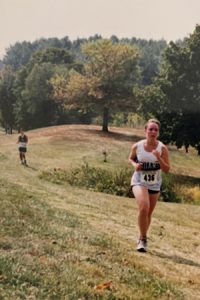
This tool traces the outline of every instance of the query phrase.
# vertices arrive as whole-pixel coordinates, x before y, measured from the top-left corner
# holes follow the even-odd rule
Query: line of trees
[[[94,117],[101,116],[102,120],[102,131],[108,131],[108,124],[111,115],[117,112],[129,113],[136,112],[145,117],[156,117],[162,122],[161,138],[167,143],[172,143],[179,147],[184,146],[187,152],[190,146],[195,147],[200,155],[200,131],[198,130],[200,122],[200,27],[198,24],[193,33],[182,41],[172,42],[168,45],[164,40],[158,41],[135,39],[119,39],[115,36],[105,39],[98,35],[85,39],[78,39],[72,42],[66,37],[60,40],[56,38],[39,40],[32,43],[25,42],[16,44],[7,49],[3,62],[4,66],[0,75],[0,123],[8,131],[21,126],[26,129],[66,123],[91,123]]]
[[[0,109],[1,115],[0,119],[1,125],[5,128],[7,132],[12,132],[13,128],[22,127],[28,129],[52,125],[67,123],[90,123],[94,117],[103,116],[103,130],[107,131],[109,116],[119,109],[126,110],[129,102],[129,108],[134,109],[130,100],[133,96],[132,89],[134,84],[141,83],[151,82],[158,72],[159,64],[162,52],[167,46],[166,41],[149,41],[137,39],[123,39],[119,40],[116,36],[112,36],[109,40],[104,40],[100,35],[96,35],[87,39],[78,39],[72,42],[66,37],[60,40],[56,38],[42,39],[36,41],[32,43],[24,41],[9,47],[3,60],[4,67],[1,71],[0,78]],[[90,95],[86,98],[87,90],[78,93],[73,93],[74,97],[69,99],[63,91],[61,97],[56,97],[56,88],[58,91],[58,82],[61,87],[67,83],[70,77],[71,90],[77,84],[77,80],[82,80],[82,86],[87,84]],[[92,93],[91,90],[95,90],[96,94]],[[82,103],[79,101],[82,96]],[[84,97],[80,94],[84,92]]]
[[[138,110],[146,116],[153,115],[161,121],[163,128],[161,132],[161,138],[167,143],[173,143],[180,149],[183,145],[188,153],[189,146],[194,147],[200,156],[200,70],[200,26],[197,25],[193,33],[180,44],[181,45],[171,42],[165,52],[159,75],[155,79],[153,84],[147,86],[142,89],[137,89],[135,92],[139,105]]]

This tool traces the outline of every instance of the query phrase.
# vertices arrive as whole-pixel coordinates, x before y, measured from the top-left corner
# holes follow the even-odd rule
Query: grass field
[[[137,209],[134,199],[114,196],[73,187],[67,184],[60,185],[51,183],[40,178],[41,172],[58,168],[69,170],[74,167],[82,164],[86,161],[93,166],[117,170],[120,166],[127,165],[127,160],[132,143],[143,136],[143,130],[112,128],[110,134],[103,134],[97,126],[68,125],[35,130],[28,132],[29,142],[27,157],[29,167],[20,166],[19,162],[16,142],[17,134],[11,136],[1,134],[0,169],[1,202],[0,217],[0,299],[30,299],[75,300],[98,299],[135,299],[144,300],[159,299],[195,300],[200,299],[199,287],[200,283],[200,206],[196,205],[169,203],[159,202],[153,217],[149,240],[149,252],[145,254],[136,253],[135,248],[138,233],[137,226]],[[173,173],[179,174],[180,178],[190,178],[198,180],[200,176],[200,160],[192,149],[189,155],[170,146],[170,153]],[[103,162],[103,153],[104,149],[108,154],[107,163]]]

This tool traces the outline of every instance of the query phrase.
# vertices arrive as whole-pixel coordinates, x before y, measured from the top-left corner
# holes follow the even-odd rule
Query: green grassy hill
[[[27,158],[29,167],[20,166],[16,142],[17,134],[0,136],[1,147],[0,154],[0,184],[1,188],[0,201],[0,299],[53,299],[72,299],[76,300],[95,299],[135,299],[140,300],[161,299],[200,299],[199,285],[200,281],[200,206],[192,205],[159,202],[155,211],[153,218],[149,241],[149,252],[145,254],[137,253],[135,249],[138,231],[137,226],[137,208],[133,198],[124,198],[73,187],[67,184],[58,185],[40,178],[42,171],[58,168],[69,170],[74,167],[82,165],[86,161],[93,166],[116,169],[126,164],[132,143],[143,136],[143,130],[139,130],[112,128],[110,133],[106,135],[101,132],[100,127],[90,126],[73,125],[47,128],[27,132],[29,139]],[[200,161],[195,152],[187,154],[170,147],[170,155],[172,162],[172,171],[187,176],[200,176]],[[105,149],[108,154],[108,162],[104,164],[102,153]]]

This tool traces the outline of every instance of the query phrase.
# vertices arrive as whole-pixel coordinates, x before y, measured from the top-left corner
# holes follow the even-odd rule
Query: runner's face
[[[152,138],[157,138],[157,137],[159,133],[159,127],[156,123],[152,122],[151,122],[147,125],[146,132],[147,137]]]

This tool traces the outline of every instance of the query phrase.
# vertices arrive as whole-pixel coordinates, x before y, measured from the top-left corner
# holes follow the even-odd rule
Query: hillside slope
[[[29,167],[20,166],[19,162],[16,142],[17,134],[10,136],[2,134],[0,138],[1,143],[0,160],[1,207],[0,212],[1,227],[0,244],[0,299],[146,299],[200,299],[200,223],[199,219],[200,207],[198,206],[159,202],[153,218],[149,241],[149,253],[142,254],[135,252],[135,245],[137,237],[137,209],[134,199],[119,197],[76,188],[67,185],[57,185],[38,178],[42,171],[57,168],[69,169],[86,161],[97,166],[103,165],[102,149],[108,151],[108,161],[105,166],[110,169],[126,164],[131,144],[143,136],[143,131],[139,130],[112,128],[112,132],[106,135],[101,132],[99,127],[91,126],[72,125],[47,128],[27,132],[29,139],[27,158]],[[170,155],[176,157],[185,156],[186,164],[195,159],[193,154],[189,157],[183,153],[173,150]],[[176,171],[180,165],[174,163],[172,167]],[[187,174],[199,176],[196,169],[194,174]]]

